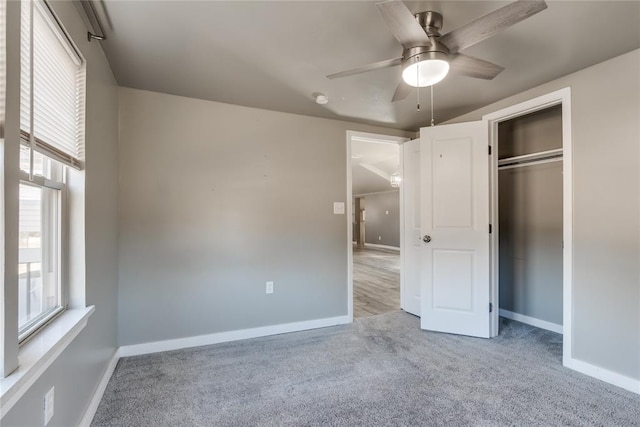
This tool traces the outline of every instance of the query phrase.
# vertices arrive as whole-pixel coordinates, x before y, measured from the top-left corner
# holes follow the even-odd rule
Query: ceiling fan
[[[443,24],[443,16],[437,12],[429,11],[413,14],[401,0],[387,0],[376,5],[395,37],[403,47],[402,56],[329,75],[329,79],[339,78],[389,67],[402,66],[402,80],[395,91],[392,101],[397,101],[406,98],[413,87],[422,87],[434,85],[445,78],[449,71],[460,75],[489,80],[498,75],[504,68],[490,62],[459,53],[460,51],[478,43],[515,24],[547,8],[545,0],[518,0],[477,19],[444,35],[439,32]]]

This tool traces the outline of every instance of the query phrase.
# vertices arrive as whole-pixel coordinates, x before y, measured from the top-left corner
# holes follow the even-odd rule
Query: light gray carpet
[[[329,425],[338,426],[413,425],[426,426],[449,425],[500,425],[535,426],[570,425],[629,426],[640,425],[640,396],[561,367],[561,336],[512,321],[503,321],[500,337],[489,340],[426,332],[419,329],[419,319],[400,311],[361,319],[350,325],[121,359],[108,386],[92,426],[220,426]]]

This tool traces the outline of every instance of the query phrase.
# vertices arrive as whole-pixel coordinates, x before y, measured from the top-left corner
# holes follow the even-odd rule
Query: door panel
[[[433,214],[433,228],[447,228],[451,227],[466,228],[472,227],[473,212],[472,207],[473,203],[472,196],[473,191],[472,148],[473,139],[469,138],[460,138],[451,140],[443,140],[437,139],[433,141],[433,149],[437,156],[433,160],[433,200],[432,204]]]
[[[473,261],[474,255],[473,251],[433,250],[433,305],[436,309],[443,310],[453,310],[469,312],[473,310]]]
[[[404,311],[419,316],[420,312],[420,289],[421,285],[420,278],[421,271],[420,264],[421,260],[420,197],[420,139],[407,142],[402,146],[403,154],[403,177],[401,188],[403,197],[404,235],[402,253],[403,260],[402,277],[402,297],[401,306]]]
[[[421,129],[420,150],[421,235],[430,237],[430,241],[421,243],[421,328],[430,330],[482,337],[489,337],[490,318],[489,313],[489,244],[488,129],[485,122],[473,122]]]

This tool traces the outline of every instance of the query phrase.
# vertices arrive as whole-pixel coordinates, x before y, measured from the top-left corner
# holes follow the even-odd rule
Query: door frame
[[[490,240],[490,300],[495,308],[491,314],[491,322],[490,329],[492,338],[498,335],[499,309],[499,250],[498,211],[498,124],[504,121],[558,105],[562,105],[562,137],[563,159],[563,365],[569,364],[572,357],[572,336],[573,328],[572,324],[573,312],[572,308],[573,252],[573,188],[572,155],[571,100],[571,87],[567,87],[497,111],[483,116],[483,120],[488,121],[489,137],[489,142],[493,155],[489,156],[490,184],[490,222],[495,225]]]
[[[365,142],[395,144],[400,146],[411,139],[409,138],[378,134],[347,130],[346,135],[346,174],[347,178],[346,191],[346,207],[348,266],[347,264],[348,278],[348,296],[347,300],[348,316],[348,322],[353,322],[353,230],[352,217],[353,213],[352,202],[353,197],[352,180],[351,153],[351,142],[356,140]],[[400,293],[400,301],[402,301],[403,291],[403,276],[402,271],[404,235],[404,203],[402,191],[399,191],[400,201],[399,200],[400,230],[400,258],[401,265],[400,276],[401,280]],[[399,172],[402,177],[404,172],[403,167],[404,162],[402,149],[399,149]]]

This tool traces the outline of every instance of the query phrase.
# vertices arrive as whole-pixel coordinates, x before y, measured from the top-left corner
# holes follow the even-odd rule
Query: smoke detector
[[[315,101],[318,104],[322,105],[327,104],[329,100],[327,96],[323,94],[316,94]]]

